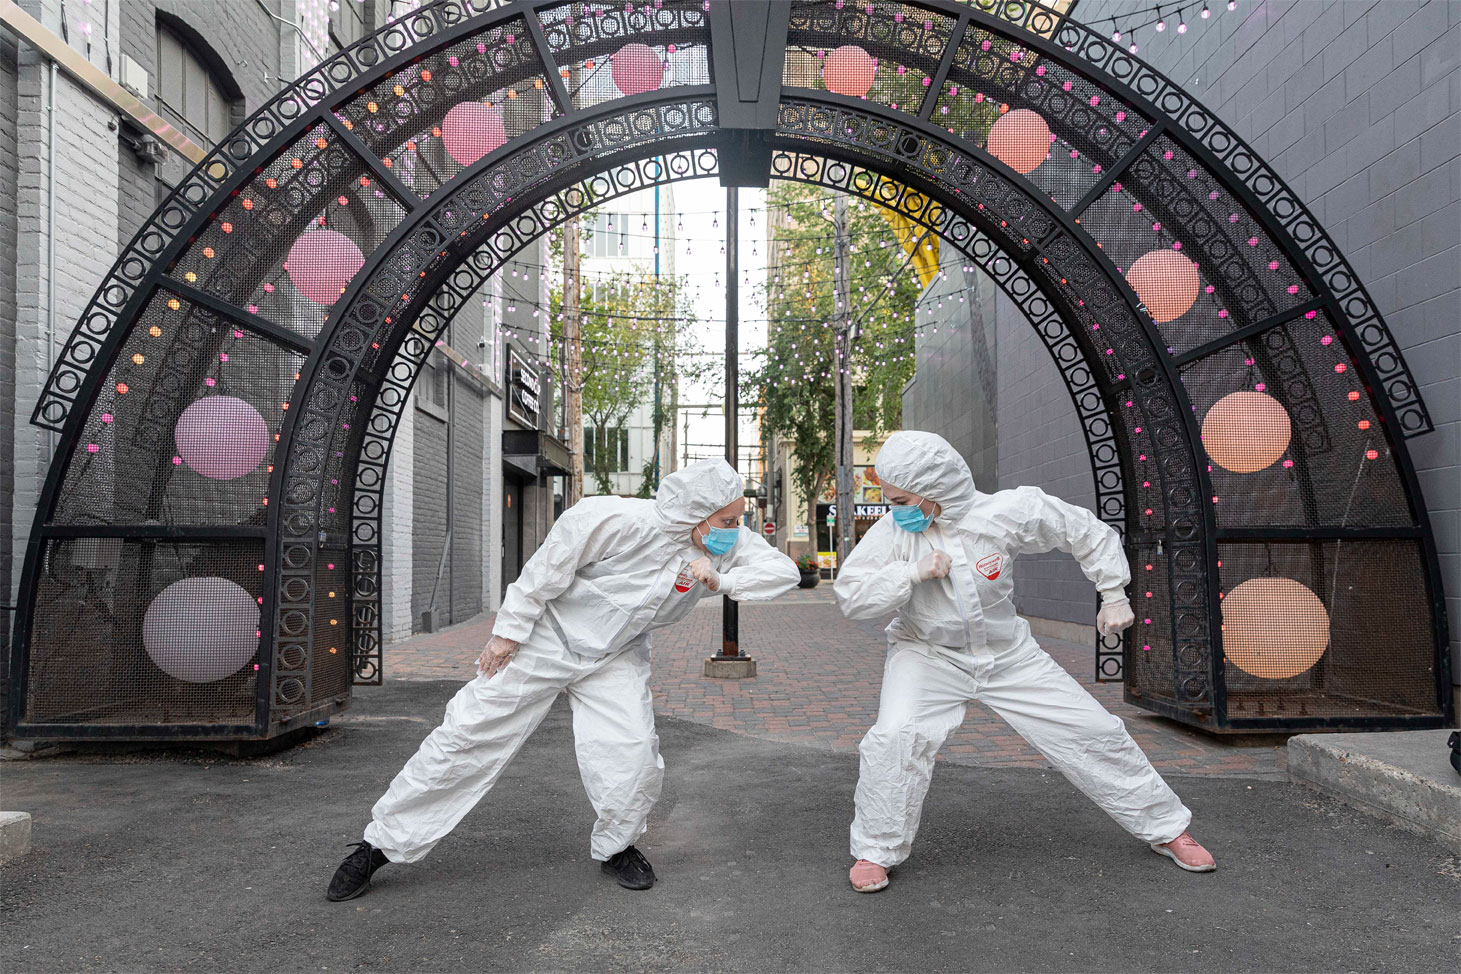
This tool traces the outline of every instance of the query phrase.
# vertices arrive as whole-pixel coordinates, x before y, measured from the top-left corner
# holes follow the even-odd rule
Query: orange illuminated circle
[[[265,182],[267,187],[271,189],[277,188],[277,179],[273,177],[267,177]]]
[[[1367,459],[1372,460],[1378,459],[1379,454],[1377,450],[1371,449],[1367,450],[1365,455]]]
[[[373,113],[378,112],[378,106],[376,102],[372,101],[367,104],[367,108],[368,112]]]
[[[298,158],[294,158],[291,162],[292,167],[297,170],[302,169],[303,164],[302,160]]]
[[[322,149],[326,148],[328,143],[326,139],[322,137],[316,139],[317,148]]]
[[[126,383],[118,383],[116,387],[116,391],[120,394],[125,394],[130,390]]]
[[[245,198],[241,204],[243,208],[247,211],[252,210],[254,206],[254,202],[250,198]]]
[[[533,82],[535,89],[542,90],[544,86],[543,78],[535,78]]]
[[[369,178],[365,176],[360,176],[359,182],[362,187],[370,187],[370,182]]]
[[[1371,424],[1369,420],[1360,420],[1357,425],[1360,430],[1367,430],[1370,428]]]
[[[405,95],[405,90],[403,86],[399,84],[396,84],[393,89],[394,94],[399,97]]]
[[[1350,391],[1347,397],[1349,401],[1356,401],[1359,399],[1359,395],[1358,391]]]
[[[144,356],[140,353],[135,353],[132,357],[132,363],[139,365],[143,364],[145,360]]]
[[[189,283],[195,283],[197,279],[196,273],[192,271],[189,271],[184,274],[185,280]]]
[[[509,100],[514,100],[518,97],[518,93],[515,89],[509,88],[507,91],[507,96]]]
[[[992,126],[987,141],[987,149],[994,156],[1019,173],[1028,174],[1038,167],[1047,157],[1051,142],[1051,133],[1045,120],[1038,113],[1025,109],[1017,109],[1001,116]]]
[[[1152,251],[1138,258],[1126,272],[1126,279],[1157,323],[1172,321],[1186,313],[1196,301],[1200,290],[1200,279],[1197,267],[1185,256],[1173,250],[1162,249]]]
[[[588,69],[593,69],[595,65],[594,59],[588,59],[585,63],[584,67]]]
[[[162,333],[161,328],[155,325],[149,328],[149,334],[153,337],[160,337]]]
[[[205,246],[202,251],[204,256],[209,259],[213,258],[215,255],[213,248]]]
[[[224,233],[231,233],[233,230],[233,225],[229,222],[222,222],[220,227]]]
[[[1221,467],[1235,473],[1252,473],[1266,468],[1281,458],[1291,440],[1291,421],[1285,409],[1276,399],[1261,392],[1240,391],[1225,396],[1214,404],[1202,421],[1201,434],[1203,445],[1211,459]]]
[[[441,127],[437,126],[433,126],[432,133],[433,137],[440,138],[442,133]]]
[[[1309,588],[1290,578],[1262,577],[1248,580],[1232,588],[1221,602],[1224,653],[1228,660],[1248,674],[1265,679],[1285,679],[1299,675],[1313,666],[1327,649],[1330,635],[1330,621],[1323,603]]]
[[[416,151],[417,147],[417,143],[413,140],[408,140],[407,145],[407,149],[410,151]]]
[[[180,306],[179,300],[175,298],[168,300],[167,305],[170,310],[179,310]]]

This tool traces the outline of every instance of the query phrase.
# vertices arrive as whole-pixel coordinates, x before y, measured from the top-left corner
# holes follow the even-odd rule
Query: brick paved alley
[[[758,661],[758,677],[748,680],[717,680],[702,676],[703,659],[720,646],[721,609],[719,600],[706,600],[683,622],[655,634],[653,686],[657,713],[759,738],[850,753],[875,718],[885,644],[881,624],[851,622],[833,604],[830,586],[825,583],[812,591],[799,591],[775,603],[740,606],[740,645]],[[1109,709],[1120,717],[1160,771],[1177,774],[1285,778],[1285,748],[1271,744],[1240,748],[1123,703],[1120,684],[1093,682],[1093,647],[1042,638],[1042,645]],[[492,616],[485,614],[456,627],[392,644],[385,651],[386,680],[468,680],[474,675],[474,661],[490,634]],[[940,759],[972,766],[1046,768],[1046,761],[986,707],[973,703],[964,723],[940,751]]]

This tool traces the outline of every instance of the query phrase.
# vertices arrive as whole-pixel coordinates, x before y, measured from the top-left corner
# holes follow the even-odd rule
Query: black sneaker
[[[655,884],[655,876],[649,861],[632,845],[601,863],[602,871],[613,876],[622,887],[634,890],[647,890]]]
[[[385,854],[365,841],[353,843],[355,850],[344,859],[332,878],[327,893],[327,899],[331,901],[346,901],[362,895],[368,889],[373,873],[390,862]]]

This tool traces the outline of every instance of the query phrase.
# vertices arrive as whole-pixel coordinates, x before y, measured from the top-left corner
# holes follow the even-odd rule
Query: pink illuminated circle
[[[823,80],[826,88],[835,93],[857,98],[864,98],[874,83],[877,67],[876,60],[863,49],[855,45],[845,45],[832,51],[827,57],[823,71]]]
[[[286,267],[291,283],[307,299],[321,305],[332,305],[364,262],[362,252],[350,238],[336,231],[327,229],[314,229],[307,231],[298,238],[289,251]]]
[[[218,395],[205,397],[189,405],[180,416],[175,429],[175,439],[181,460],[199,474],[212,480],[233,480],[248,474],[257,468],[268,452],[270,438],[267,423],[252,405],[236,397]]]
[[[659,55],[650,47],[641,43],[629,43],[611,56],[611,75],[614,83],[624,95],[633,95],[658,89],[663,81],[663,63]]]
[[[142,630],[143,645],[153,662],[172,677],[190,683],[208,683],[230,676],[248,663],[257,650],[260,616],[258,604],[242,587],[227,579],[215,577],[190,577],[171,583],[152,600],[145,613]]]
[[[507,142],[503,116],[497,108],[475,101],[464,101],[452,107],[443,119],[441,127],[443,144],[448,154],[461,166],[470,165]]]
[[[1185,314],[1196,301],[1200,288],[1200,279],[1197,267],[1192,261],[1174,250],[1164,249],[1150,252],[1137,259],[1126,273],[1127,280],[1158,323],[1171,321]]]
[[[988,152],[1016,171],[1026,175],[1039,166],[1046,158],[1051,142],[1051,134],[1045,119],[1037,113],[1027,109],[1014,109],[1003,115],[995,121],[989,133],[987,144]]]

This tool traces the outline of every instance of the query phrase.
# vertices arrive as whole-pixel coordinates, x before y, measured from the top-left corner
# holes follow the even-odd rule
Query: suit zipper
[[[965,635],[966,646],[972,650],[972,637],[967,612],[961,590],[954,570],[955,566],[950,553],[951,563],[949,577],[954,588]],[[942,525],[938,525],[940,539],[947,544],[947,540]]]

